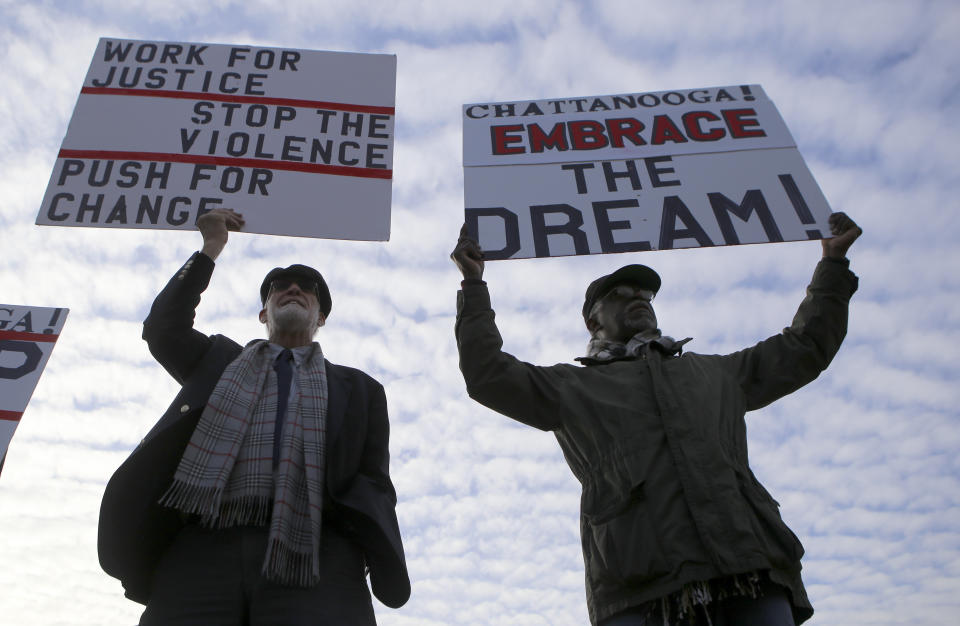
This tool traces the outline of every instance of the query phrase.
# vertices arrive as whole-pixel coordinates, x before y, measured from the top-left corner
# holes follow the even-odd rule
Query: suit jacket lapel
[[[327,446],[328,450],[333,447],[341,431],[352,386],[350,380],[341,374],[338,367],[326,360],[326,367],[328,390],[327,425]]]

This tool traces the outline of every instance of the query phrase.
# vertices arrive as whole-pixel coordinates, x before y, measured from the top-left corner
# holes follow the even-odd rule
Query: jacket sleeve
[[[211,338],[193,329],[196,308],[199,304],[202,292],[207,288],[214,268],[214,261],[202,253],[196,252],[187,261],[156,298],[144,323],[143,337],[156,360],[181,384],[189,376],[211,345]]]
[[[822,259],[817,266],[810,284],[790,327],[752,347],[724,357],[734,369],[741,388],[746,398],[747,410],[758,409],[796,390],[817,378],[829,364],[839,349],[847,330],[849,300],[858,287],[857,277],[848,269],[846,260]]]
[[[363,547],[370,571],[371,587],[374,595],[386,606],[396,609],[406,603],[410,594],[410,585],[396,511],[397,495],[389,474],[389,424],[385,394],[382,385],[363,373],[356,373],[355,382],[365,391],[355,394],[365,398],[365,420],[358,415],[346,415],[352,422],[343,426],[358,429],[357,450],[359,457],[356,467],[350,459],[356,458],[355,454],[340,455],[340,459],[350,464],[336,473],[355,472],[348,479],[348,485],[333,496],[336,506],[330,508],[331,520]],[[340,451],[355,438],[342,434],[339,441]],[[331,462],[328,458],[328,473]]]
[[[397,502],[396,492],[389,474],[389,422],[384,388],[379,383],[375,383],[372,387],[367,413],[368,417],[368,429],[361,460],[360,473],[366,476],[382,490],[394,507]]]
[[[563,413],[558,405],[561,394],[557,393],[557,387],[562,384],[565,375],[560,367],[540,367],[521,361],[502,350],[502,339],[495,323],[495,314],[490,305],[490,298],[486,284],[481,281],[465,281],[462,289],[458,294],[455,332],[460,358],[460,366],[469,396],[485,406],[520,422],[546,431],[558,429],[562,424],[560,417]]]

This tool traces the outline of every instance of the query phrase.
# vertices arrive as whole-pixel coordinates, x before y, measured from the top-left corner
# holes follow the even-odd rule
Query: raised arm
[[[215,209],[198,218],[197,225],[203,238],[203,247],[188,260],[157,296],[144,323],[143,338],[148,344],[151,353],[178,382],[183,382],[209,348],[212,339],[193,328],[196,308],[199,304],[201,294],[207,287],[214,268],[214,260],[226,245],[229,231],[241,230],[244,223],[242,215],[229,209]]]
[[[564,384],[565,366],[542,367],[523,362],[502,350],[502,339],[497,328],[486,284],[482,279],[484,267],[482,251],[476,241],[469,237],[465,225],[451,257],[463,275],[462,289],[458,294],[455,331],[460,358],[460,366],[470,397],[487,407],[516,420],[543,430],[554,430],[562,425],[559,417],[563,412],[556,404],[563,395],[556,390]]]
[[[734,361],[741,388],[745,393],[748,410],[756,409],[792,392],[813,380],[828,366],[837,352],[846,334],[849,302],[858,285],[857,277],[848,269],[849,263],[846,255],[851,245],[862,233],[862,229],[844,213],[834,213],[830,219],[832,238],[822,240],[823,258],[817,266],[805,297],[801,303],[790,327],[752,347],[725,357]]]

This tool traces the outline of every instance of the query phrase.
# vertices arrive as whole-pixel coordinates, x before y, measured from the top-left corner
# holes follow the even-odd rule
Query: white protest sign
[[[170,229],[193,229],[198,214],[222,206],[243,212],[247,232],[358,240],[389,240],[396,67],[396,56],[225,45],[101,39],[86,77],[37,217],[37,225]]]
[[[68,308],[50,308],[0,304],[0,458],[4,457],[15,430],[37,384],[67,317]]]
[[[466,219],[469,231],[478,238],[487,259],[524,258],[818,239],[828,235],[829,205],[805,164],[782,118],[758,84],[668,92],[506,103],[464,105],[464,163]]]

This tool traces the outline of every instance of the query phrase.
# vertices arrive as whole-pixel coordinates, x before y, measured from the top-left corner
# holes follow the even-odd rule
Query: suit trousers
[[[370,593],[366,581],[363,554],[357,544],[341,535],[330,524],[322,527],[320,560],[321,580],[316,586],[308,588],[284,586],[265,579],[261,573],[267,545],[268,529],[260,527],[242,527],[223,529],[208,529],[189,523],[178,535],[161,559],[153,578],[150,597],[140,622],[141,626],[352,626],[376,626]]]

